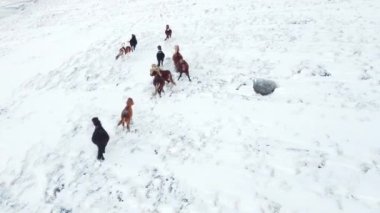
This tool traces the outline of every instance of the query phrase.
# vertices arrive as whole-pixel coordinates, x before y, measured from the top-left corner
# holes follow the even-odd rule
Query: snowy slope
[[[367,0],[236,0],[232,1],[168,0],[159,1],[149,0],[110,1],[90,0],[52,1],[14,1],[11,5],[25,5],[10,12],[3,12],[10,1],[0,4],[0,65],[2,76],[0,80],[0,212],[235,212],[316,212],[361,212],[380,213],[380,146],[378,138],[380,113],[380,2]],[[153,89],[149,68],[155,61],[156,46],[161,44],[166,55],[165,66],[177,77],[170,59],[175,44],[179,44],[183,55],[190,65],[191,83],[184,77],[174,87],[168,86],[162,98],[152,97]],[[98,116],[111,137],[103,162],[96,161],[96,147],[89,141],[94,128],[91,122],[92,116]],[[132,132],[126,132],[116,126],[127,97],[135,99]],[[275,80],[280,86],[272,95],[264,97],[253,93],[252,80],[257,77]],[[138,40],[137,51],[121,60],[113,60],[121,43],[129,39],[133,32]],[[173,39],[164,42],[164,26],[169,23],[173,30]]]

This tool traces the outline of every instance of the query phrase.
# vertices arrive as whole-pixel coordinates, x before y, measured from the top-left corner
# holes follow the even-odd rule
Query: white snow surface
[[[0,197],[0,212],[164,212],[212,212],[313,213],[380,213],[380,1],[368,0],[111,0],[55,0],[21,1],[1,0],[0,5]],[[177,78],[171,59],[176,44],[180,45],[181,53],[190,65],[191,83],[184,77],[174,86],[166,86],[162,98],[151,96],[154,90],[149,72],[150,65],[155,62],[156,46],[161,45],[166,55],[164,66]],[[90,141],[94,128],[90,119],[95,116],[99,117],[111,138],[106,150],[104,163],[96,160],[96,146]],[[128,96],[135,101],[131,133],[116,126]],[[256,77],[274,80],[279,86],[272,95],[264,96],[253,93],[252,82]],[[132,33],[136,35],[138,44],[135,52],[116,61],[115,57],[122,42],[128,41]],[[171,25],[174,37],[164,42],[165,24]]]

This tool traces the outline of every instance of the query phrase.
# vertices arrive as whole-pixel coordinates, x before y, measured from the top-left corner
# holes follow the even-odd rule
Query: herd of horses
[[[158,93],[161,98],[161,95],[164,90],[165,83],[169,84],[176,85],[173,79],[172,73],[168,70],[162,70],[157,64],[152,64],[150,71],[150,74],[153,78],[154,91],[153,95],[156,96]],[[184,60],[182,55],[179,51],[179,46],[175,44],[174,49],[175,51],[172,57],[172,60],[174,65],[175,71],[179,73],[178,81],[182,76],[184,73],[188,78],[189,81],[191,81],[189,73],[189,67],[188,63]],[[126,126],[128,131],[130,130],[130,124],[132,117],[133,112],[132,107],[134,103],[132,98],[128,98],[126,105],[121,114],[121,119],[118,124],[118,126],[122,125],[124,129]],[[119,53],[116,57],[116,60],[123,55],[126,55],[135,50],[136,45],[137,41],[133,34],[130,42],[131,46],[124,47],[126,43],[123,43],[121,49],[120,47]],[[169,25],[166,25],[165,34],[166,36],[165,41],[170,38],[172,34],[172,30],[170,29]],[[131,42],[134,38],[135,42]]]
[[[161,93],[164,92],[163,87],[164,89],[165,83],[171,83],[174,85],[176,85],[173,79],[171,72],[168,70],[161,70],[161,68],[155,64],[152,64],[152,66],[150,70],[150,75],[154,77],[153,80],[153,84],[155,88],[154,96],[158,93],[161,98]],[[174,64],[175,70],[175,71],[180,73],[178,80],[181,78],[183,73],[188,77],[189,81],[191,81],[189,74],[189,67],[188,63],[184,60],[182,55],[180,54],[178,45],[175,45],[175,52],[173,55],[172,59]]]

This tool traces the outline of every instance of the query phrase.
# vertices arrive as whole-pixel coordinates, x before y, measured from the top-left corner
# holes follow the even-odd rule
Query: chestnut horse
[[[131,52],[132,52],[132,48],[130,46],[126,46],[124,49],[125,54],[127,54]]]
[[[175,53],[174,53],[172,58],[176,71],[179,72],[180,70],[179,61],[184,58],[182,56],[179,52],[179,46],[177,45],[175,45]]]
[[[187,62],[185,60],[181,59],[180,59],[179,63],[178,63],[180,75],[178,78],[178,80],[180,79],[183,73],[185,73],[189,80],[190,82],[191,80],[189,74],[189,66]]]
[[[152,64],[152,69],[150,71],[150,75],[153,76],[159,75],[160,76],[168,83],[173,83],[171,84],[176,85],[172,77],[172,75],[170,71],[168,70],[161,70],[157,67],[158,66],[154,64],[153,66]]]
[[[119,53],[115,58],[116,60],[123,55],[126,55],[132,51],[131,47],[129,46],[124,47],[125,43],[122,43],[122,47],[119,49]]]
[[[153,80],[153,84],[155,88],[154,96],[155,95],[158,93],[161,98],[161,93],[164,92],[163,88],[165,84],[165,79],[159,75],[155,75]]]
[[[115,61],[116,60],[120,57],[125,54],[125,50],[124,46],[119,49],[119,54],[115,57]]]
[[[132,105],[134,105],[133,99],[129,97],[126,103],[127,105],[123,110],[121,114],[121,119],[118,124],[119,125],[117,126],[122,125],[124,129],[126,124],[127,128],[128,132],[130,129],[130,124],[133,113],[132,109]]]

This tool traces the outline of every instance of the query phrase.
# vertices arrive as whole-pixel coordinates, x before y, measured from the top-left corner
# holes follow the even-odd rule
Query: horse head
[[[157,75],[161,77],[162,77],[162,75],[159,68],[156,64],[152,64],[152,66],[150,70],[150,75],[153,76]]]
[[[176,45],[174,46],[175,52],[179,52],[179,45]]]
[[[158,76],[162,77],[162,75],[160,71],[155,69],[151,69],[150,72],[150,76]]]
[[[132,98],[128,98],[127,102],[127,106],[131,106],[134,105],[134,102]]]

